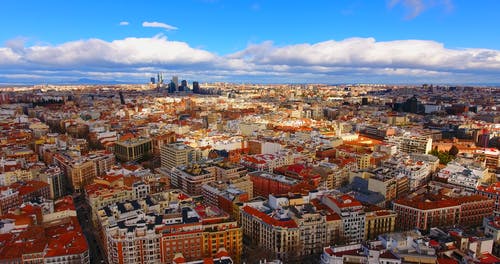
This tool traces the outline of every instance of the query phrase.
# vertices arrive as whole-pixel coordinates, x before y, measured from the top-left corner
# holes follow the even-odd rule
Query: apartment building
[[[422,135],[413,135],[407,133],[397,136],[392,136],[387,139],[388,142],[396,144],[399,152],[410,154],[414,153],[417,154],[425,154],[429,153],[432,149],[432,138],[428,136]]]
[[[128,138],[124,140],[119,140],[115,143],[114,148],[114,152],[117,158],[122,161],[136,161],[141,159],[153,152],[152,141],[150,138],[142,137],[135,137],[133,138]]]
[[[382,247],[380,241],[369,241],[371,242],[360,244],[362,243],[348,245],[332,246],[325,247],[321,256],[320,261],[321,264],[332,264],[355,263],[372,263],[395,264],[401,264],[402,262],[401,258],[389,250]]]
[[[459,159],[448,163],[445,168],[441,169],[438,174],[438,177],[447,180],[447,183],[460,187],[464,188],[473,193],[482,183],[487,183],[490,178],[490,174],[487,167],[481,166],[481,164],[474,163]]]
[[[481,224],[483,218],[493,213],[494,201],[478,195],[466,196],[455,198],[442,195],[423,194],[409,199],[405,198],[395,200],[393,204],[393,209],[397,214],[397,228],[400,230],[409,230],[416,228],[424,230],[428,230],[432,227],[444,227],[456,225],[469,226],[476,226]]]
[[[113,153],[106,151],[93,151],[95,152],[91,152],[87,155],[88,159],[96,164],[96,172],[98,176],[101,176],[106,174],[115,164],[116,163],[115,156]]]
[[[342,222],[343,238],[346,243],[359,243],[364,240],[365,234],[365,229],[366,215],[363,208],[363,205],[352,197],[348,195],[342,195],[340,194],[336,195],[329,194],[322,196],[321,202],[327,206],[340,216]]]
[[[217,181],[229,181],[241,178],[246,176],[247,174],[247,169],[243,166],[239,164],[235,163],[227,162],[216,162],[212,165],[215,175]]]
[[[500,150],[492,148],[482,148],[474,151],[473,156],[478,160],[484,162],[487,168],[488,168],[491,173],[499,173],[500,171]]]
[[[260,171],[273,172],[274,169],[280,167],[287,165],[290,165],[294,163],[294,158],[291,152],[287,151],[280,151],[273,154],[259,154],[243,156],[241,160],[241,164],[248,168],[251,171]]]
[[[203,200],[205,204],[215,206],[220,208],[233,216],[234,208],[238,205],[235,205],[242,202],[246,202],[251,199],[249,193],[241,189],[234,185],[218,181],[219,182],[210,182],[202,186],[203,192],[202,190]]]
[[[23,169],[17,169],[10,171],[6,171],[0,174],[0,186],[6,186],[18,181],[22,181],[33,180],[33,175],[30,171]]]
[[[160,146],[160,152],[161,166],[169,170],[175,167],[188,165],[197,161],[201,159],[201,153],[197,150],[181,142],[172,143]]]
[[[81,227],[77,218],[75,208],[71,197],[64,197],[54,202],[48,202],[52,210],[42,210],[42,205],[30,203],[26,204],[14,211],[10,211],[0,218],[0,245],[0,263],[44,263],[67,264],[75,263],[90,264],[89,248]]]
[[[380,235],[386,233],[391,233],[395,231],[396,221],[397,215],[394,211],[374,206],[370,206],[365,208],[365,229],[364,240],[372,240],[376,238]]]
[[[114,159],[111,153],[103,152],[92,152],[87,155],[83,155],[75,152],[67,151],[65,152],[59,152],[54,154],[53,158],[54,164],[60,168],[70,188],[77,192],[83,191],[84,186],[92,182],[93,179],[101,174],[101,175],[111,168],[114,163]]]
[[[340,217],[329,208],[321,204],[321,202],[312,195],[312,203],[306,202],[307,198],[300,195],[295,195],[291,196],[285,195],[269,195],[269,201],[261,201],[245,203],[240,209],[240,219],[244,234],[249,238],[251,242],[258,245],[264,250],[268,250],[274,254],[276,258],[286,261],[300,261],[301,257],[320,253],[324,246],[339,240],[342,236],[342,226]]]
[[[478,186],[476,190],[475,189],[475,193],[484,197],[494,200],[494,212],[495,216],[500,216],[500,182],[498,182],[488,185],[484,185]]]
[[[41,170],[38,176],[39,179],[49,184],[50,192],[50,199],[56,199],[62,197],[65,193],[66,192],[64,184],[64,177],[63,173],[59,167],[55,166],[50,166]]]
[[[359,169],[369,169],[374,167],[374,160],[373,158],[372,151],[368,149],[364,148],[357,148],[352,146],[346,145],[342,145],[337,148],[336,154],[336,158],[354,158],[356,161],[358,170]]]
[[[214,173],[201,166],[198,164],[192,164],[187,166],[180,166],[172,168],[170,178],[170,183],[172,187],[180,189],[188,194],[193,196],[202,194],[202,185],[206,184],[215,180],[215,176]]]
[[[253,197],[259,196],[266,197],[270,194],[285,194],[291,191],[296,186],[300,183],[300,181],[283,175],[261,171],[249,172],[248,175],[253,185]]]
[[[215,207],[195,205],[187,196],[175,191],[166,193],[149,196],[143,201],[133,200],[104,207],[99,212],[99,221],[109,263],[171,263],[180,252],[186,261],[191,261],[204,258],[215,257],[221,248],[225,249],[232,258],[239,261],[242,250],[242,231],[236,222],[229,220],[229,215]]]
[[[9,209],[18,207],[22,203],[22,199],[19,195],[19,191],[16,190],[8,187],[0,187],[0,215],[2,215],[6,213]]]
[[[434,161],[430,162],[422,159],[415,159],[409,156],[405,155],[397,155],[399,156],[394,156],[388,160],[382,162],[381,167],[389,170],[391,174],[395,175],[396,178],[406,178],[408,184],[406,188],[400,185],[398,189],[402,189],[396,193],[397,195],[402,194],[409,191],[410,192],[415,190],[426,183],[430,176],[432,172]],[[404,190],[407,188],[409,190]]]

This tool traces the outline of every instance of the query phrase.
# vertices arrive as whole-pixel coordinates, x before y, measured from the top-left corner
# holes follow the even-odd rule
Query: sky
[[[54,83],[69,82],[82,79],[144,83],[161,71],[166,76],[177,75],[181,79],[204,82],[305,83],[389,83],[500,84],[500,0],[316,0],[181,0],[177,1],[149,0],[134,1],[90,0],[2,0],[0,4],[0,83]]]

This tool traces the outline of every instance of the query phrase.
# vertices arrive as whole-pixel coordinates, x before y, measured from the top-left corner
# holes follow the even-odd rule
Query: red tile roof
[[[379,256],[380,258],[389,259],[396,259],[394,260],[400,259],[390,251],[388,250],[386,251]]]
[[[488,192],[486,193],[491,193],[495,194],[500,195],[500,182],[497,182],[490,185],[485,187],[486,186],[478,186],[477,189],[479,191]]]
[[[252,215],[260,219],[266,223],[275,226],[277,226],[289,228],[296,228],[298,227],[294,220],[279,220],[272,217],[267,214],[256,209],[250,206],[244,206],[242,209],[247,213]]]
[[[19,191],[19,195],[21,196],[38,191],[44,188],[48,188],[50,184],[40,181],[30,180],[32,181],[27,181],[23,183],[19,182],[17,182],[11,185],[11,188],[17,189]]]
[[[119,140],[122,141],[124,141],[135,138],[136,137],[135,135],[131,133],[127,133],[127,134],[122,135]]]
[[[311,204],[319,211],[323,211],[326,212],[326,217],[327,221],[332,221],[341,220],[340,215],[339,215],[330,208],[327,206],[323,204],[316,198],[311,200]]]
[[[484,253],[483,252],[482,257],[479,258],[479,260],[481,264],[500,263],[500,258],[489,253]]]
[[[19,215],[9,214],[2,217],[4,219],[13,219],[18,226],[25,225],[29,227],[22,229],[17,228],[16,232],[0,235],[0,244],[4,244],[0,250],[0,259],[19,259],[24,254],[40,253],[47,257],[70,255],[83,253],[88,250],[88,246],[78,221],[77,217],[70,217],[52,222],[46,223],[42,226],[34,222],[30,213],[22,212]],[[60,201],[56,201],[55,207],[59,209],[69,209],[74,208],[71,197],[65,197]]]
[[[134,183],[142,181],[142,179],[141,177],[131,176],[126,176],[128,177],[123,177],[123,181],[124,185],[129,187],[133,187],[133,185]]]
[[[68,196],[70,195],[63,197],[54,202],[54,211],[57,212],[69,210],[76,210],[72,196]]]
[[[84,187],[85,191],[87,194],[88,195],[92,194],[102,189],[106,189],[109,188],[109,185],[104,184],[100,183],[92,183],[90,184],[89,184]]]
[[[473,202],[484,201],[490,200],[488,198],[478,195],[465,196],[456,198],[452,198],[448,196],[442,195],[423,194],[410,199],[404,198],[395,200],[394,203],[411,207],[416,208],[422,210],[428,210],[441,208],[454,207]]]
[[[117,175],[108,175],[110,174],[103,176],[102,179],[110,183],[111,185],[114,182],[123,178],[123,175],[119,174]]]
[[[473,202],[484,201],[489,200],[489,199],[483,196],[479,195],[469,195],[471,196],[466,196],[455,198],[456,201],[460,204],[468,203]]]
[[[51,257],[77,254],[81,254],[88,250],[88,246],[85,238],[81,232],[70,231],[65,233],[64,233],[51,237],[48,242],[47,247],[46,257]]]
[[[14,208],[10,209],[8,213],[1,217],[4,219],[10,219],[15,220],[15,225],[17,226],[28,225],[32,225],[42,221],[42,211],[40,207],[34,206],[30,204],[26,205],[21,208]]]
[[[362,203],[352,197],[352,196],[344,194],[345,195],[339,196],[341,197],[336,197],[329,195],[326,197],[333,202],[340,208],[357,207],[362,206]]]
[[[334,254],[333,250],[329,247],[324,249],[327,254],[331,256]]]
[[[459,203],[455,200],[445,196],[428,195],[424,194],[425,195],[420,195],[415,197],[411,199],[403,198],[395,200],[393,203],[423,210],[428,210],[442,208],[452,207],[459,206]]]

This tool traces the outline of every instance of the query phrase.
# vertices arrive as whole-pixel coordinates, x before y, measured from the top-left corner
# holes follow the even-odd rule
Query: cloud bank
[[[122,21],[118,24],[121,26],[128,26],[129,24],[129,22],[127,21]]]
[[[148,77],[159,71],[179,75],[189,80],[212,81],[298,82],[378,82],[401,83],[438,82],[447,83],[500,83],[500,51],[489,49],[454,49],[446,48],[443,43],[425,40],[377,41],[373,38],[351,38],[337,41],[331,40],[310,44],[302,44],[283,46],[276,46],[270,41],[251,45],[235,53],[224,55],[219,55],[203,49],[192,47],[186,42],[168,40],[163,34],[148,38],[128,38],[111,41],[93,39],[73,41],[54,46],[40,45],[25,47],[22,39],[9,42],[4,47],[0,47],[0,80],[18,80],[29,79],[47,82],[64,79],[91,78],[137,82],[146,82]]]

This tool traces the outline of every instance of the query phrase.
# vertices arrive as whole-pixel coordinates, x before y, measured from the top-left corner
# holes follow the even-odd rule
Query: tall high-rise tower
[[[199,84],[197,81],[194,81],[192,85],[192,89],[193,93],[200,93],[200,89]]]
[[[181,83],[181,84],[178,89],[180,91],[187,91],[187,82],[186,80],[182,80]]]
[[[157,83],[156,81],[157,88],[161,88],[163,85],[163,77],[162,73],[159,72],[157,75]]]
[[[175,93],[176,91],[176,86],[174,82],[172,80],[169,84],[168,89],[168,93]]]
[[[179,86],[178,77],[179,76],[173,76],[172,79],[173,83],[174,82],[176,89],[177,90]]]

